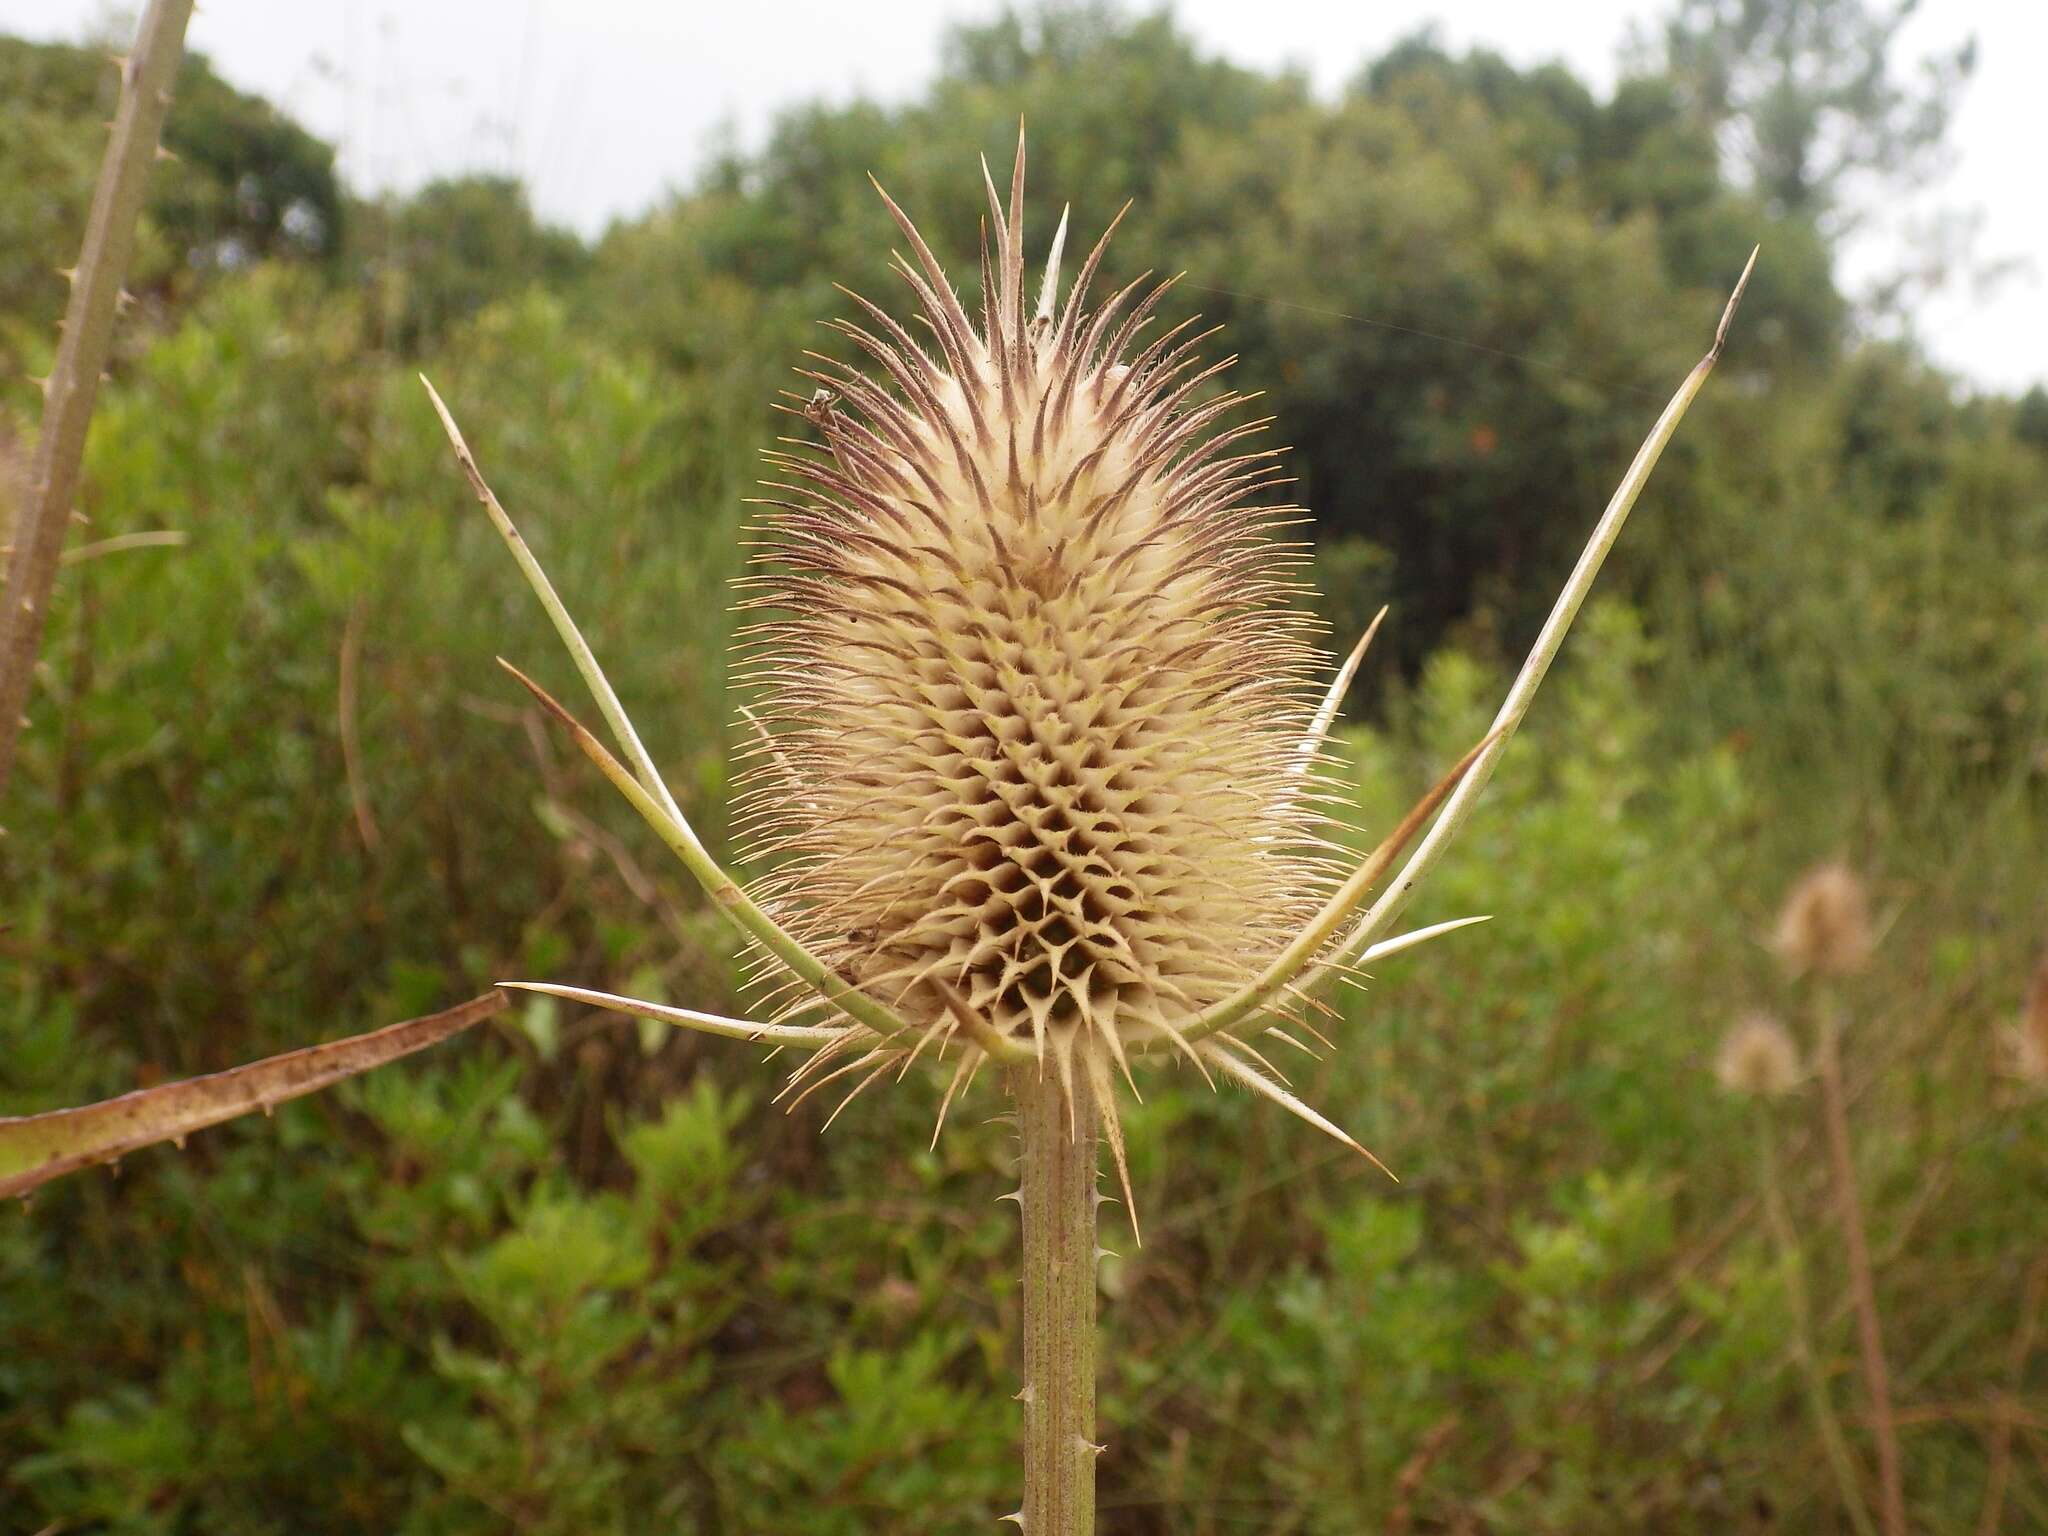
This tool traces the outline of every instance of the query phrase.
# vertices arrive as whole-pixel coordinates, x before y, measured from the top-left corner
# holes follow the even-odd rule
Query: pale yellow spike
[[[1362,636],[1336,672],[1308,730],[1296,750],[1295,773],[1298,778],[1307,775],[1322,750],[1329,731],[1361,663],[1389,610],[1384,604],[1374,616]]]
[[[855,1098],[886,1071],[894,1059],[882,1050],[874,1053],[882,1058],[878,1064],[847,1093],[827,1117],[820,1127],[820,1134],[828,1130]]]
[[[1062,255],[1068,231],[1070,206],[1064,206],[1051,246],[1045,269],[1035,318],[1049,324],[1054,317]]]
[[[1380,941],[1367,948],[1359,958],[1361,964],[1393,956],[1449,933],[1492,920],[1490,915],[1476,915],[1437,923]]]
[[[749,727],[758,747],[783,777],[789,793],[814,814],[818,809],[816,802],[805,793],[801,782],[774,738],[753,710],[742,704],[736,711]]]
[[[785,1109],[792,1112],[813,1095],[829,1084],[878,1060],[885,1067],[894,1054],[885,1044],[873,1047],[864,1055],[821,1074],[809,1074],[810,1062],[797,1072],[777,1097],[789,1099]],[[819,1058],[827,1054],[821,1050]]]
[[[942,1133],[949,1109],[958,1093],[965,1087],[970,1085],[986,1057],[980,1053],[970,1051],[964,1055],[957,1067],[944,1093],[930,1144],[930,1148],[935,1148]]]
[[[1136,1245],[1142,1248],[1142,1234],[1127,1161],[1125,1143],[1116,1101],[1116,1087],[1102,1049],[1098,1047],[1085,1050],[1085,1065],[1103,1131],[1110,1145]]]
[[[596,990],[545,982],[503,981],[495,984],[503,988],[552,996],[612,1012],[642,1017],[701,1032],[750,1042],[780,1045],[827,1045],[850,1033],[846,1027],[802,1026],[755,1022],[665,1005]]]
[[[1224,1075],[1255,1093],[1275,1103],[1359,1154],[1397,1183],[1399,1179],[1382,1161],[1347,1133],[1299,1099],[1295,1094],[1263,1076],[1254,1068],[1230,1054],[1226,1045],[1242,1045],[1226,1036],[1203,1043],[1202,1049]]]

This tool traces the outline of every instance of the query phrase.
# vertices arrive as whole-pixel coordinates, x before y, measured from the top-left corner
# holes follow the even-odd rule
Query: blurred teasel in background
[[[1772,940],[1772,947],[1791,974],[1841,977],[1859,973],[1868,963],[1875,941],[1870,917],[1868,897],[1862,881],[1844,864],[1838,861],[1822,864],[1808,871],[1793,887],[1781,908]]]
[[[1783,1095],[1798,1086],[1803,1073],[1798,1051],[1789,1031],[1777,1019],[1765,1014],[1750,1014],[1737,1021],[1724,1036],[1715,1061],[1716,1077],[1728,1091],[1749,1096],[1772,1097]]]

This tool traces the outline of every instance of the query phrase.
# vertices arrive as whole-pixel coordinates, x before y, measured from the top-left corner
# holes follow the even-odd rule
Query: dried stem
[[[1810,1410],[1846,1512],[1858,1536],[1876,1536],[1863,1495],[1860,1476],[1849,1449],[1812,1344],[1811,1307],[1799,1239],[1785,1206],[1774,1129],[1767,1107],[1760,1101],[1755,1108],[1759,1177],[1762,1202],[1778,1252],[1778,1261],[1790,1311],[1791,1349],[1802,1376]]]
[[[1010,1070],[1022,1145],[1019,1199],[1022,1209],[1024,1268],[1022,1293],[1026,1443],[1023,1504],[1013,1519],[1026,1536],[1091,1536],[1095,1528],[1095,1354],[1097,1113],[1086,1073],[1064,1087],[1057,1075],[1027,1064]]]
[[[49,1180],[166,1140],[181,1143],[189,1133],[308,1094],[438,1043],[506,1009],[509,999],[495,990],[440,1013],[398,1023],[361,1035],[288,1052],[230,1070],[142,1090],[91,1105],[0,1121],[0,1197],[24,1196]]]
[[[360,597],[351,607],[343,632],[338,661],[337,714],[344,769],[355,822],[365,850],[374,855],[379,850],[381,839],[367,793],[362,768],[358,706],[361,651],[366,605]]]
[[[1996,1420],[1991,1439],[1990,1463],[1976,1536],[1997,1536],[2003,1525],[2003,1512],[2011,1470],[2014,1432],[2017,1423],[2027,1364],[2032,1352],[2044,1299],[2048,1294],[2048,1253],[2037,1257],[2028,1270],[2020,1318],[2009,1346],[2007,1391],[1998,1403]]]
[[[1831,998],[1821,998],[1816,1056],[1822,1093],[1825,1134],[1857,1325],[1859,1348],[1878,1456],[1881,1494],[1880,1508],[1885,1536],[1906,1536],[1907,1529],[1896,1427],[1872,1270],[1850,1142],[1839,1046],[1840,1020]]]
[[[51,595],[69,523],[89,424],[109,353],[138,218],[170,98],[193,0],[151,0],[140,26],[132,56],[123,63],[121,98],[97,182],[53,369],[45,388],[45,405],[25,505],[16,533],[0,610],[0,795],[9,780]]]

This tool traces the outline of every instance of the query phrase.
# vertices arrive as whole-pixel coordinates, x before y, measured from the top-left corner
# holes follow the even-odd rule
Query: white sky
[[[862,94],[893,102],[915,94],[934,71],[944,24],[994,15],[997,0],[760,0],[742,4],[647,0],[202,0],[189,39],[230,82],[279,102],[314,132],[340,146],[342,170],[358,188],[411,187],[436,176],[479,167],[522,175],[543,215],[591,234],[689,180],[722,127],[757,145],[777,108],[817,97],[840,101]],[[2048,52],[2048,7],[2037,0],[1943,0],[1914,22],[1910,46],[1930,50],[1976,35],[1980,62],[1953,133],[1959,159],[1934,200],[1983,210],[1980,258],[2017,258],[2023,269],[1981,294],[1962,286],[1926,306],[1917,321],[1933,355],[1985,386],[2016,389],[2048,377],[2048,201],[2040,163],[2048,135],[2038,75]],[[1613,82],[1616,52],[1630,25],[1666,10],[1661,0],[1233,0],[1179,0],[1174,12],[1204,46],[1247,65],[1301,65],[1329,93],[1393,40],[1434,19],[1450,45],[1487,44],[1522,65],[1560,57],[1601,89]],[[75,40],[110,15],[108,0],[0,0],[0,33]],[[1850,255],[1850,278],[1887,265],[1896,247],[1878,233]]]

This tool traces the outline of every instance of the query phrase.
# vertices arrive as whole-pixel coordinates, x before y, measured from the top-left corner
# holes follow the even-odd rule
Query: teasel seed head
[[[1741,1019],[1726,1032],[1716,1057],[1715,1075],[1725,1089],[1738,1094],[1771,1097],[1783,1095],[1796,1088],[1803,1075],[1797,1048],[1787,1028],[1769,1015],[1753,1014]]]
[[[1791,974],[1841,977],[1860,972],[1867,964],[1874,946],[1866,889],[1856,875],[1842,862],[1832,862],[1812,868],[1794,885],[1778,917],[1771,945]]]
[[[524,989],[759,1044],[811,1050],[784,1090],[790,1102],[850,1077],[840,1109],[883,1074],[958,1049],[938,1120],[987,1060],[1058,1082],[1074,1130],[1093,1104],[1130,1197],[1113,1080],[1147,1050],[1169,1052],[1272,1101],[1372,1160],[1365,1148],[1294,1095],[1251,1036],[1304,1047],[1313,984],[1486,920],[1476,915],[1391,934],[1402,908],[1454,838],[1524,714],[1664,447],[1718,360],[1757,255],[1735,285],[1710,348],[1672,396],[1602,514],[1487,734],[1359,862],[1349,863],[1325,813],[1327,734],[1378,619],[1313,702],[1311,624],[1296,601],[1301,550],[1273,536],[1297,511],[1262,499],[1282,481],[1271,451],[1247,445],[1262,422],[1228,420],[1242,399],[1218,392],[1190,322],[1144,340],[1168,283],[1137,282],[1086,308],[1108,231],[1060,297],[1066,217],[1055,232],[1035,303],[1026,302],[1022,131],[1006,208],[990,177],[976,321],[907,216],[882,194],[915,260],[897,257],[932,344],[854,294],[867,322],[837,325],[869,359],[866,371],[819,357],[789,409],[810,427],[773,456],[760,568],[745,580],[742,672],[760,693],[737,830],[778,867],[750,889],[719,865],[682,811],[567,607],[486,481],[445,403],[423,378],[464,473],[587,684],[620,755],[529,677],[504,663],[635,809],[751,944],[768,993],[759,1022],[551,982],[505,981]]]
[[[1234,415],[1244,398],[1212,387],[1227,362],[1204,366],[1193,321],[1148,341],[1146,328],[1171,283],[1141,280],[1087,308],[1107,232],[1060,297],[1063,217],[1034,302],[1026,291],[1021,146],[1006,208],[990,181],[980,312],[971,318],[909,218],[888,203],[915,261],[898,258],[932,345],[858,295],[863,320],[835,326],[865,355],[866,369],[817,360],[801,411],[823,444],[775,452],[758,569],[745,583],[742,675],[755,687],[764,734],[739,792],[739,828],[777,871],[761,888],[777,918],[840,974],[941,1044],[971,1021],[1071,1080],[1081,1071],[1103,1087],[1141,1051],[1176,1047],[1179,1025],[1255,978],[1328,897],[1339,873],[1321,851],[1314,766],[1299,755],[1314,714],[1312,621],[1296,600],[1301,552],[1273,536],[1299,510],[1265,501],[1281,471]]]

